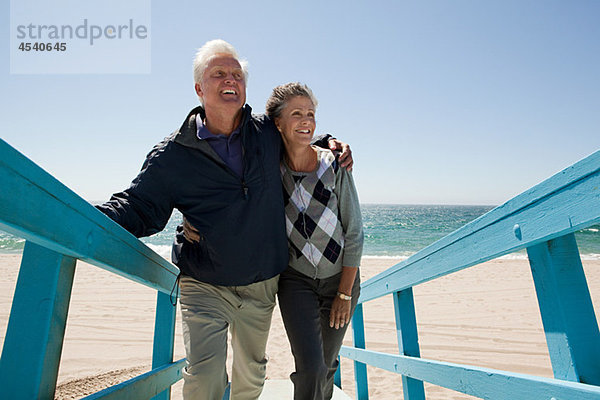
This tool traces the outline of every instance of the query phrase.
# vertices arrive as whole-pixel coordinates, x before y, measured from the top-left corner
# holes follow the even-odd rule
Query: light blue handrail
[[[600,335],[573,232],[600,222],[600,151],[592,155],[513,199],[363,284],[361,296],[353,321],[354,347],[343,347],[340,355],[356,360],[355,376],[358,399],[368,399],[366,363],[402,375],[404,395],[406,400],[424,399],[423,380],[478,397],[497,399],[600,399]],[[76,262],[80,259],[158,290],[152,371],[90,396],[94,399],[170,398],[169,387],[180,379],[184,360],[172,362],[175,312],[169,298],[178,270],[5,142],[0,141],[0,229],[27,238],[0,364],[0,397],[14,399],[53,398]],[[420,358],[412,287],[419,284],[524,248],[528,252],[555,378],[550,379]],[[366,351],[362,304],[389,294],[393,295],[400,355]]]
[[[343,346],[340,355],[354,360],[358,400],[368,399],[368,383],[365,364],[401,374],[405,400],[425,399],[423,381],[485,399],[548,399],[600,399],[600,334],[575,238],[574,232],[600,222],[600,150],[593,154],[491,211],[400,263],[363,283],[356,313],[352,323],[355,346]],[[420,358],[417,326],[412,288],[417,285],[522,249],[527,249],[555,379],[550,379]],[[393,295],[400,355],[365,350],[364,324],[362,307],[364,303],[386,295]]]
[[[0,362],[0,398],[13,399],[50,399],[54,397],[74,274],[77,260],[82,260],[157,290],[157,300],[152,367],[150,372],[100,392],[90,398],[116,399],[153,398],[165,400],[170,398],[170,386],[180,379],[184,360],[173,362],[175,307],[171,304],[170,295],[179,271],[175,266],[165,260],[69,189],[5,142],[0,139],[0,229],[26,239],[20,270]]]

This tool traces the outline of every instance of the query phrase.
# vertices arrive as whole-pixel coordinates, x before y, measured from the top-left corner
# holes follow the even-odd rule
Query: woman
[[[281,164],[281,172],[285,199],[286,225],[290,252],[289,267],[280,275],[278,297],[282,316],[294,357],[296,371],[290,375],[294,385],[294,400],[331,399],[333,391],[333,378],[338,365],[337,357],[349,322],[359,297],[360,285],[358,270],[362,253],[363,237],[361,217],[358,198],[351,174],[345,168],[339,168],[332,151],[309,145],[316,127],[315,114],[317,102],[311,90],[305,84],[289,83],[275,88],[267,102],[266,113],[275,123],[282,135],[285,151]]]

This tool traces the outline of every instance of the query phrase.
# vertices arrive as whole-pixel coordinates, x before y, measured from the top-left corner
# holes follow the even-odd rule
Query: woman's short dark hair
[[[279,117],[290,99],[297,96],[305,97],[310,99],[315,109],[317,106],[317,100],[310,88],[307,85],[297,82],[280,85],[274,88],[271,95],[267,101],[266,106],[266,113],[270,118],[274,120]]]

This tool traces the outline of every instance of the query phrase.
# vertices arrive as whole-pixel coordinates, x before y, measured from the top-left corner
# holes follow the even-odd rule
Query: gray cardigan
[[[327,278],[341,272],[343,266],[358,267],[361,261],[363,242],[362,222],[358,197],[351,174],[345,168],[339,168],[334,156],[329,150],[316,148],[318,156],[318,166],[313,172],[293,172],[283,160],[281,164],[281,171],[284,190],[284,200],[286,216],[286,227],[290,249],[290,266],[296,270],[315,279]]]

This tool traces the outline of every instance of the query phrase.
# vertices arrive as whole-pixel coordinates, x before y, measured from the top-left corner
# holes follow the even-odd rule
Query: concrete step
[[[293,383],[289,380],[273,380],[267,379],[264,388],[259,400],[293,400]],[[332,400],[352,400],[349,396],[344,393],[338,388],[334,386],[334,392]]]

